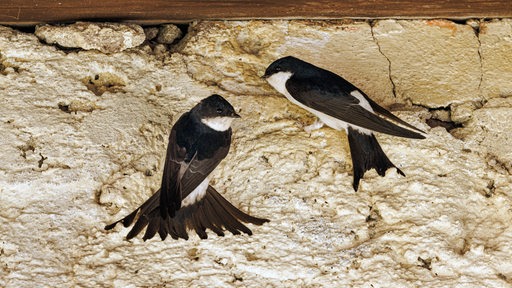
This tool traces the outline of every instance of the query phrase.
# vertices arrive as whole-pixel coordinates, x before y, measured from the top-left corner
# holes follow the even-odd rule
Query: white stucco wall
[[[183,40],[174,46],[139,44],[142,30],[135,26],[113,25],[111,37],[93,27],[40,27],[36,33],[42,40],[82,49],[66,50],[46,43],[34,35],[0,26],[0,287],[462,287],[509,287],[512,283],[512,147],[512,21],[507,19],[459,24],[442,20],[429,21],[383,20],[372,22],[334,21],[254,21],[194,23]],[[177,118],[200,100],[215,92],[229,100],[243,118],[234,122],[234,138],[230,153],[215,171],[212,185],[238,208],[272,221],[261,226],[250,226],[254,235],[218,237],[209,232],[210,239],[200,241],[194,234],[189,241],[123,239],[129,230],[121,227],[105,232],[103,226],[129,213],[158,189],[169,129]],[[373,171],[366,174],[357,193],[352,190],[351,162],[345,133],[326,128],[307,134],[302,127],[315,119],[283,98],[259,77],[270,62],[285,55],[293,55],[342,75],[401,118],[428,132],[427,140],[410,140],[381,135],[376,136],[389,157],[408,177],[402,177],[391,169],[383,179]],[[424,122],[433,116],[463,125],[450,133],[440,127],[431,128]],[[52,32],[56,39],[80,39],[63,43],[51,40]],[[104,41],[121,38],[119,46]],[[97,31],[90,34],[75,34],[79,31]]]

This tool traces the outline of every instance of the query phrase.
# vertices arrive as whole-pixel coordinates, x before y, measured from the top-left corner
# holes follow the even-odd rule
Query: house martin
[[[218,235],[223,237],[225,228],[235,235],[243,232],[252,236],[252,231],[240,222],[261,225],[269,220],[251,216],[239,210],[217,192],[209,183],[210,174],[227,155],[230,147],[232,133],[231,124],[234,119],[240,117],[229,102],[219,95],[211,95],[203,100],[189,111],[183,114],[171,129],[161,185],[159,190],[144,203],[127,216],[105,227],[106,231],[112,229],[117,223],[121,223],[126,227],[130,226],[135,220],[135,224],[125,238],[130,239],[137,235],[147,226],[143,239],[151,239],[157,232],[163,241],[169,235],[174,239],[188,239],[187,230],[194,230],[202,240],[207,238],[206,229],[210,229]]]
[[[384,153],[373,132],[378,132],[401,137],[417,139],[425,139],[424,132],[400,119],[370,99],[366,94],[343,78],[331,72],[308,63],[292,56],[288,56],[277,60],[268,66],[263,77],[267,80],[270,85],[293,103],[312,113],[318,117],[318,121],[304,128],[308,133],[321,127],[325,124],[337,130],[345,130],[348,136],[353,166],[353,188],[357,192],[360,180],[366,171],[374,168],[380,176],[385,176],[385,172],[390,168],[396,168],[398,173],[405,176],[403,172],[392,163]],[[407,129],[390,122],[383,117],[409,128]]]

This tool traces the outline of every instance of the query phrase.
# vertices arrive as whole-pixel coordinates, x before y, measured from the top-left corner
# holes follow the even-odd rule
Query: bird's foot
[[[315,119],[317,120],[312,124],[304,127],[304,130],[311,135],[312,131],[317,130],[323,127],[324,123],[319,119]]]

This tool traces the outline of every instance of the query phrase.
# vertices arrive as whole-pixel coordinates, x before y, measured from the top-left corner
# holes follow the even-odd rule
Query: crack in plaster
[[[396,84],[395,84],[393,79],[392,78],[391,64],[391,60],[384,54],[379,43],[379,42],[375,36],[374,29],[375,26],[378,21],[371,21],[369,24],[371,29],[371,33],[373,40],[376,44],[378,48],[379,53],[387,60],[388,64],[388,76],[392,86],[392,93],[394,98],[397,98],[396,89]]]
[[[481,87],[483,80],[484,73],[483,64],[482,54],[481,50],[482,48],[482,44],[480,38],[480,27],[481,23],[480,20],[477,24],[479,25],[477,26],[471,26],[470,24],[466,24],[473,28],[473,30],[476,36],[478,43],[478,51],[477,49],[479,59],[480,77],[478,87],[478,96],[483,100],[485,100],[482,91]]]

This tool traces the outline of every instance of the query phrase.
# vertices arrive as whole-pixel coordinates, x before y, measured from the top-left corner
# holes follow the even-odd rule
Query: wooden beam
[[[143,23],[185,22],[203,19],[213,20],[220,19],[234,20],[243,19],[328,19],[351,18],[369,19],[392,18],[447,18],[452,19],[512,17],[512,3],[508,0],[377,0],[314,1],[294,0],[281,1],[275,0],[261,0],[253,1],[245,0],[205,1],[141,0],[106,0],[100,1],[82,0],[0,0],[0,24],[19,25],[27,25],[51,22],[70,22],[82,20],[119,21],[129,21]]]

